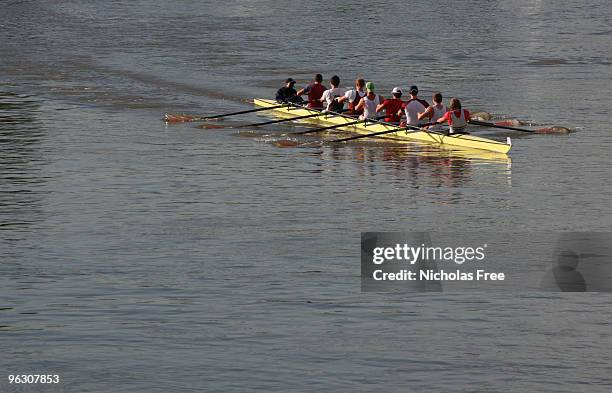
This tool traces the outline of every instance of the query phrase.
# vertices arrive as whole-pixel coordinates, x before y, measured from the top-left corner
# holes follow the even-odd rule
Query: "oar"
[[[369,122],[380,123],[375,120],[386,117],[387,116],[383,115],[376,118],[377,119],[372,119],[358,120],[351,122],[329,126],[298,132],[291,133],[287,135],[302,135],[311,133],[315,133],[327,130],[340,128],[342,127],[349,126],[361,123],[365,123]]]
[[[166,113],[164,119],[167,123],[184,122],[201,121],[231,116],[235,115],[244,114],[262,111],[270,110],[287,106],[298,106],[293,104],[288,103],[284,103],[284,104],[247,110],[223,114],[214,115],[206,116],[198,116],[178,115]]]
[[[498,125],[494,123],[486,122],[475,120],[470,120],[469,123],[481,126],[504,129],[519,131],[524,132],[533,133],[538,132],[535,130],[531,130],[520,128],[512,127],[508,126]]]
[[[407,126],[400,128],[396,128],[389,130],[381,131],[364,135],[360,135],[344,138],[333,140],[328,142],[333,143],[344,142],[357,139],[364,138],[381,135],[389,133],[411,130],[411,132],[416,132],[420,131],[434,133],[439,133],[434,131],[429,131],[425,129],[414,126]],[[436,124],[434,123],[422,125],[424,126]]]
[[[290,118],[273,120],[264,122],[247,124],[230,126],[231,125],[219,125],[205,124],[198,126],[198,128],[207,129],[233,128],[240,128],[257,127],[266,125],[279,123],[308,118],[316,117],[324,115],[323,113],[314,113],[316,114],[311,114],[294,117]]]

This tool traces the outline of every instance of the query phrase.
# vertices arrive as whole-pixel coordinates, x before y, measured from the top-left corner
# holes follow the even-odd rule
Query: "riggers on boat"
[[[423,130],[399,130],[395,132],[383,134],[376,137],[395,141],[409,143],[420,142],[437,145],[442,148],[457,150],[472,149],[481,150],[503,154],[507,154],[511,148],[511,142],[509,137],[505,143],[475,136],[462,134],[456,135],[446,135],[442,133],[430,131],[422,129]],[[398,127],[373,121],[365,124],[361,123],[339,128],[362,135],[394,129]],[[355,122],[355,118],[341,115],[334,115],[322,113],[320,116],[312,117],[308,118],[302,121],[321,123],[327,123],[333,125]],[[315,114],[319,111],[291,105],[273,109],[274,113],[284,116],[290,116],[294,117]],[[270,107],[279,105],[276,101],[256,98],[253,102],[256,106],[265,107]]]

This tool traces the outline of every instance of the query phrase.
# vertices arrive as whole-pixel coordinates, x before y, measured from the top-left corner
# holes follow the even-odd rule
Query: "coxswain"
[[[278,102],[283,102],[300,103],[303,101],[301,97],[297,96],[297,91],[293,88],[296,82],[291,78],[287,78],[284,82],[285,86],[282,87],[277,91],[275,100]]]
[[[419,126],[421,123],[418,117],[418,113],[426,110],[429,106],[428,102],[419,98],[418,97],[418,87],[414,85],[409,88],[409,93],[411,97],[404,105],[403,107],[406,117],[406,125]],[[398,111],[398,116],[402,115],[401,111]]]
[[[375,87],[373,82],[367,82],[365,87],[367,95],[363,97],[355,109],[364,111],[359,118],[363,120],[368,119],[377,119],[377,113],[376,109],[379,104],[384,101],[384,97],[379,95],[375,94]]]
[[[376,106],[376,112],[379,112],[385,109],[386,116],[384,120],[385,122],[396,123],[400,123],[400,116],[397,114],[400,113],[404,103],[401,99],[402,93],[399,87],[395,87],[391,92],[393,97],[394,98],[386,99],[380,104]]]
[[[333,75],[330,79],[331,88],[324,91],[322,96],[320,100],[325,107],[326,111],[337,112],[341,112],[343,108],[343,104],[339,103],[335,98],[341,97],[345,94],[346,90],[339,87],[340,79],[337,75]]]
[[[300,96],[304,94],[308,94],[308,102],[307,107],[309,108],[322,110],[323,106],[320,100],[324,91],[328,89],[322,84],[323,78],[321,74],[316,74],[313,82],[305,87],[297,91],[297,95]]]
[[[449,128],[448,135],[455,134],[469,134],[465,131],[470,120],[470,112],[466,109],[462,109],[461,103],[458,98],[452,97],[449,104],[449,109],[436,123],[443,123],[448,122]]]
[[[361,100],[366,94],[365,89],[365,80],[361,78],[355,80],[355,89],[347,90],[343,96],[336,99],[339,103],[343,104],[346,101],[348,101],[348,115],[358,116],[362,114],[362,110],[358,111],[355,109]]]
[[[441,92],[435,92],[432,96],[433,105],[426,108],[425,111],[418,113],[418,119],[421,120],[426,119],[430,123],[436,123],[448,110],[446,106],[442,102],[443,98]],[[433,131],[440,131],[444,128],[439,124],[435,124],[427,128]]]

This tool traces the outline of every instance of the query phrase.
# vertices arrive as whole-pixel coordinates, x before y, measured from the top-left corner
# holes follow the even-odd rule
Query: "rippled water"
[[[1,391],[147,392],[188,391],[429,391],[606,392],[610,390],[610,297],[598,294],[449,294],[404,296],[360,293],[358,233],[375,230],[527,231],[610,230],[612,208],[608,153],[612,145],[606,105],[611,85],[611,6],[601,1],[570,3],[513,0],[391,4],[376,1],[287,3],[263,1],[200,2],[122,1],[6,1],[0,19],[0,345]],[[280,148],[271,143],[283,132],[304,129],[298,125],[276,125],[252,135],[236,130],[201,130],[190,124],[167,126],[160,120],[164,112],[217,113],[245,109],[253,96],[269,97],[287,75],[305,83],[317,72],[340,75],[345,86],[358,75],[374,81],[382,92],[416,83],[426,98],[435,90],[462,98],[466,107],[539,124],[554,124],[580,129],[571,135],[519,135],[477,130],[478,134],[501,139],[510,134],[515,142],[510,159],[494,160],[420,146],[359,142],[340,147]],[[64,378],[60,387],[19,387],[7,384],[6,374],[56,372]],[[268,118],[253,114],[233,120],[237,124]]]

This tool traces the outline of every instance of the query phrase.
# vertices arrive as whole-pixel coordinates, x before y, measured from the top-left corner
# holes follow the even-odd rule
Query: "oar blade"
[[[187,122],[194,121],[196,118],[194,116],[182,115],[167,113],[166,113],[163,120],[168,123],[174,123]]]
[[[564,127],[552,126],[554,127],[545,127],[536,129],[535,132],[539,134],[568,134],[572,132],[572,130],[568,128]]]
[[[277,140],[273,142],[273,144],[274,146],[282,148],[295,147],[299,146],[301,144],[297,141],[284,139],[280,139],[282,140]]]

